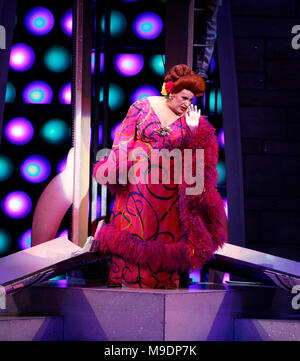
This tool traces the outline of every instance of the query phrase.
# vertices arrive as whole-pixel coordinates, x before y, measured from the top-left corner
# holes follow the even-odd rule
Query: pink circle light
[[[30,212],[32,207],[32,203],[30,198],[27,193],[26,193],[22,191],[14,191],[6,195],[6,197],[2,200],[1,204],[3,212],[4,213],[9,217],[12,218],[16,219],[25,218]]]
[[[59,102],[62,104],[71,104],[71,81],[63,86],[62,87],[59,92]]]
[[[61,26],[62,30],[66,35],[70,37],[72,36],[73,22],[72,9],[69,9],[62,15],[61,20]]]
[[[140,54],[117,54],[114,58],[114,64],[115,68],[121,75],[128,76],[134,76],[139,73],[142,69],[144,65],[144,59],[142,55]]]
[[[4,133],[7,140],[11,143],[15,145],[23,145],[28,143],[32,138],[34,133],[34,129],[31,123],[28,119],[21,117],[18,117],[11,119],[6,125],[4,129]]]
[[[12,45],[11,49],[10,58],[10,68],[16,71],[26,71],[30,69],[33,65],[35,61],[35,54],[32,48],[28,45],[24,43],[19,43]]]

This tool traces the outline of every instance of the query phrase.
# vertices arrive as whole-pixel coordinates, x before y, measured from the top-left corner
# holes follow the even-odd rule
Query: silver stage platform
[[[255,282],[233,283],[200,283],[176,290],[135,289],[129,288],[109,288],[98,283],[74,283],[74,278],[55,281],[47,281],[58,274],[62,274],[69,270],[97,261],[97,256],[89,252],[73,257],[71,253],[80,249],[66,238],[61,237],[0,259],[0,334],[0,340],[5,341],[45,340],[132,341],[209,341],[254,340],[300,340],[300,306],[299,263],[235,246],[228,245],[216,253],[216,258],[211,264],[214,268],[255,279]]]
[[[239,286],[203,283],[192,286],[186,289],[172,290],[144,290],[124,288],[110,288],[94,285],[84,286],[68,284],[66,280],[47,282],[8,296],[5,310],[0,310],[0,340],[46,340],[133,341],[206,341],[259,340],[300,340],[300,326],[299,311],[292,308],[292,299],[294,295],[274,286]]]

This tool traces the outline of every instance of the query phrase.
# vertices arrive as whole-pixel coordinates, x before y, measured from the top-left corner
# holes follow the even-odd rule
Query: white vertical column
[[[90,174],[90,150],[91,108],[91,32],[89,31],[91,10],[91,1],[77,0],[76,5],[75,53],[74,100],[74,151],[74,189],[73,202],[72,225],[72,241],[79,246],[83,245],[88,235],[89,188]]]

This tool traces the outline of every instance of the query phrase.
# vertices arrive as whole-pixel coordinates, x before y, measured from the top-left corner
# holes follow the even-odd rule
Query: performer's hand
[[[193,130],[198,127],[199,123],[199,119],[201,115],[201,109],[197,109],[197,106],[192,104],[189,107],[187,112],[185,116],[186,118],[186,122],[190,129]]]

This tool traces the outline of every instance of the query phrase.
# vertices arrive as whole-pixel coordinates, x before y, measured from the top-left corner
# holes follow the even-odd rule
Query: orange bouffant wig
[[[180,64],[172,67],[165,77],[164,80],[165,83],[170,82],[170,81],[174,83],[173,90],[172,88],[171,93],[177,93],[184,89],[188,90],[195,94],[195,96],[202,96],[205,91],[205,82],[200,75],[194,73],[190,67],[184,64]]]

